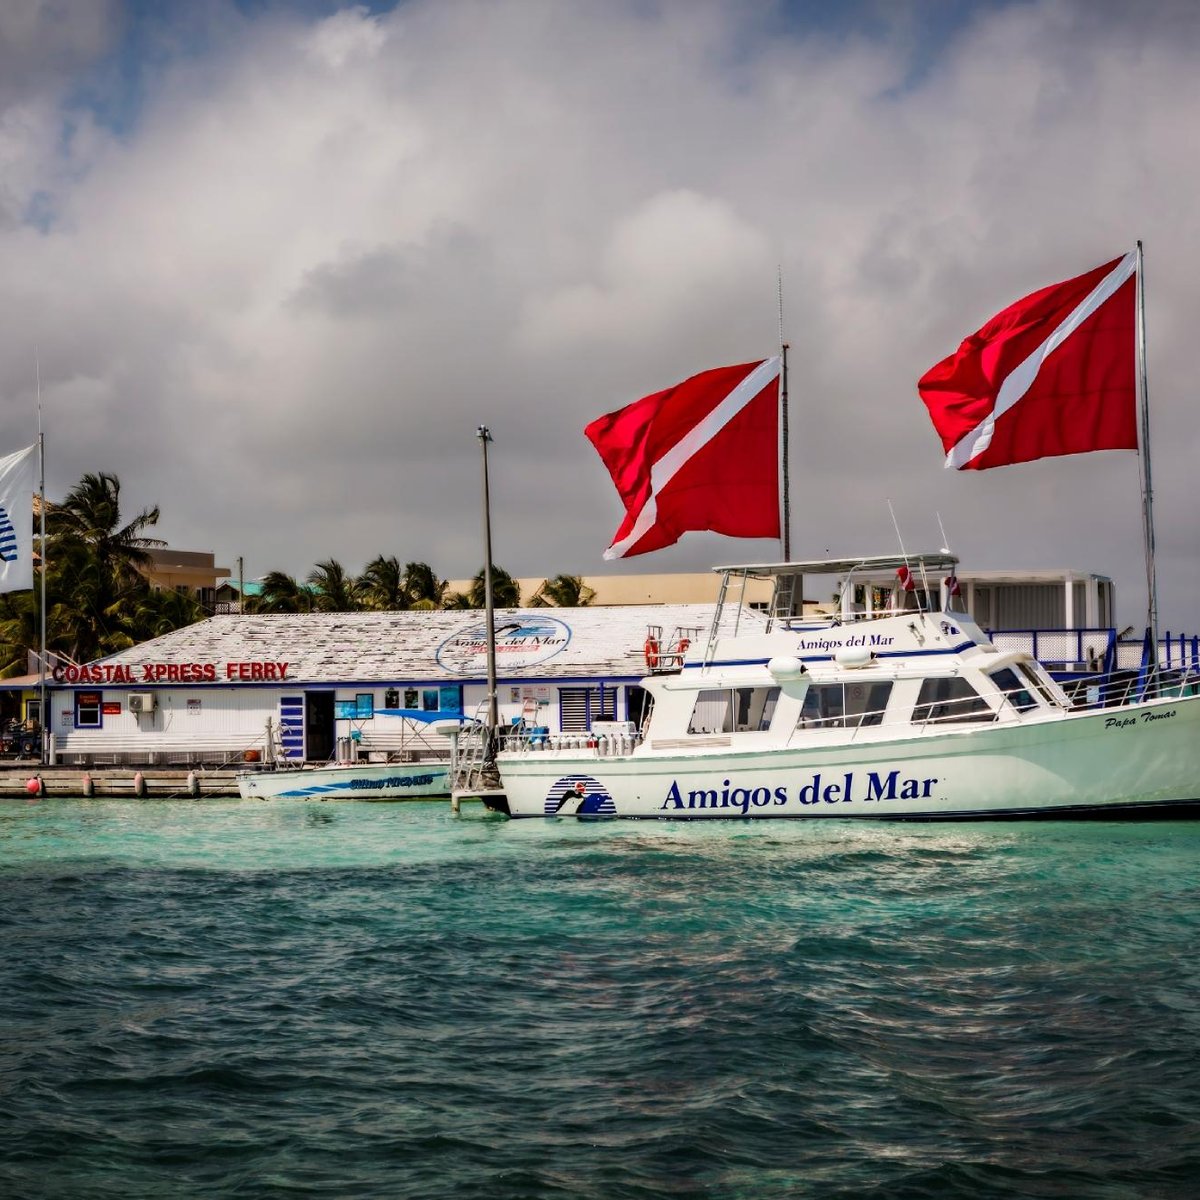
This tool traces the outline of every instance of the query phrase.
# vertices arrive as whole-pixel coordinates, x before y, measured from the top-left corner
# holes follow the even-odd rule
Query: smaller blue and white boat
[[[366,762],[332,763],[303,767],[240,772],[236,777],[242,799],[399,800],[445,797],[450,793],[450,762],[438,760],[403,763],[372,763]]]

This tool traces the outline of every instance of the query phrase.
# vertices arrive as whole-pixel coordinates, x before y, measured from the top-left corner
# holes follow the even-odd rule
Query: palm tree
[[[408,562],[404,569],[404,585],[408,596],[410,608],[424,610],[437,609],[443,607],[446,594],[447,582],[439,579],[431,567],[424,562]]]
[[[260,580],[260,593],[256,596],[246,596],[245,611],[256,613],[299,613],[313,611],[313,593],[307,586],[298,582],[296,578],[281,571],[270,571]]]
[[[396,557],[378,556],[367,565],[357,582],[359,595],[366,608],[381,611],[391,611],[407,609],[410,605],[410,596],[407,586],[407,568],[402,569]]]
[[[543,582],[530,602],[530,607],[581,607],[588,606],[595,595],[595,590],[585,584],[581,576],[561,574]]]
[[[130,615],[130,603],[149,588],[144,573],[151,561],[148,550],[166,543],[146,536],[144,531],[158,522],[159,507],[147,508],[123,525],[120,504],[120,482],[114,474],[104,472],[85,474],[60,505],[47,504],[47,592],[71,613],[71,627],[56,647],[76,661],[87,661],[131,644],[123,625]]]
[[[166,588],[149,588],[133,602],[129,620],[129,632],[135,642],[151,639],[205,619],[207,614],[195,595]]]
[[[333,612],[361,611],[362,607],[356,580],[347,574],[342,565],[335,559],[317,563],[307,577],[307,583],[314,593],[314,606],[318,611]]]
[[[0,678],[7,678],[28,673],[28,650],[40,646],[39,609],[36,590],[0,594]]]
[[[491,570],[493,606],[503,608],[520,606],[520,588],[518,583],[507,571],[492,564]],[[486,606],[484,569],[481,569],[472,581],[468,595],[471,607],[482,608]]]

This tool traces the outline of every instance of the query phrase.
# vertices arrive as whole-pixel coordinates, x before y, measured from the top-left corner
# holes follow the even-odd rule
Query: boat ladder
[[[502,795],[500,780],[494,761],[494,749],[497,732],[489,729],[489,704],[486,700],[479,705],[472,721],[464,725],[456,740],[455,751],[450,773],[451,803],[452,811],[457,812],[462,798],[481,798]]]

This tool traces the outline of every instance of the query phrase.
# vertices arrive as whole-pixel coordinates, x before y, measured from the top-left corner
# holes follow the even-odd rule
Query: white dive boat
[[[721,600],[706,644],[691,645],[674,672],[653,674],[642,682],[652,705],[641,729],[595,725],[588,736],[509,737],[496,756],[502,795],[481,795],[486,803],[515,817],[554,816],[702,819],[783,817],[797,818],[958,819],[1181,814],[1200,800],[1200,676],[1149,671],[1125,680],[1096,680],[1083,707],[1073,702],[1029,653],[999,651],[965,612],[908,608],[920,594],[939,596],[939,575],[953,571],[955,558],[945,554],[724,568]],[[856,571],[895,571],[901,580],[934,577],[934,584],[909,593],[898,585],[877,610],[806,622],[801,616],[803,576],[836,574],[849,581]],[[774,597],[769,613],[742,612],[733,623],[720,612],[740,579],[774,577]]]
[[[399,800],[449,795],[450,790],[449,761],[425,761],[405,763],[334,763],[308,767],[238,772],[237,782],[242,799],[297,799]]]

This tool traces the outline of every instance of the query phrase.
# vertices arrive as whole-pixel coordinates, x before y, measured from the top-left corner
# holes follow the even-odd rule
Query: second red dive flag
[[[1136,405],[1136,250],[1083,275],[1046,287],[1012,304],[963,341],[957,352],[930,369],[917,384],[947,454],[946,467],[983,469],[1042,458],[1100,450],[1138,448]]]
[[[607,466],[627,513],[604,557],[610,559],[640,554],[674,544],[684,532],[706,530],[742,538],[777,538],[780,534],[779,489],[779,356],[762,361],[709,370],[591,422],[584,431]]]

